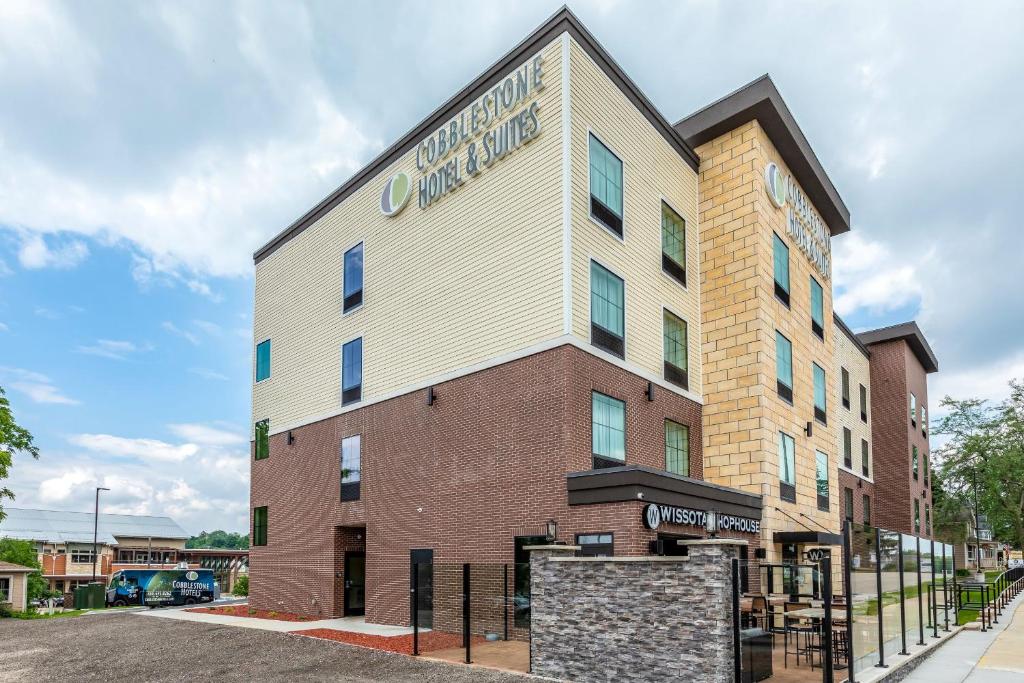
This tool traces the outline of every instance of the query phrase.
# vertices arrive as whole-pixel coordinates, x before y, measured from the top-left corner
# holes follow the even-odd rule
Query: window
[[[78,564],[92,564],[95,557],[92,546],[80,546],[70,548],[70,562]]]
[[[841,370],[841,398],[843,407],[849,409],[850,407],[850,378],[848,370],[844,367]]]
[[[927,503],[925,506],[925,533],[930,537],[932,533],[931,526],[930,507]]]
[[[360,306],[363,300],[363,244],[361,243],[344,253],[343,272],[343,314]]]
[[[922,453],[922,459],[923,481],[925,486],[928,486],[929,467],[928,460],[928,453]]]
[[[911,425],[916,427],[917,411],[916,396],[912,393],[910,393],[909,398],[909,405],[910,417]]]
[[[792,346],[790,340],[777,331],[776,336],[777,391],[779,396],[791,404],[793,401],[793,395]]]
[[[852,469],[852,433],[849,428],[843,427],[844,467],[848,469]]]
[[[829,490],[828,467],[828,456],[820,451],[816,451],[816,476],[817,506],[820,511],[829,511]]]
[[[928,432],[927,409],[925,405],[921,405],[921,421],[922,435],[927,438]]]
[[[257,546],[267,546],[268,518],[268,510],[267,506],[253,508],[253,520],[252,545]]]
[[[812,275],[810,278],[810,301],[812,324],[812,330],[820,339],[824,340],[824,320],[823,297],[823,290],[821,286]]]
[[[362,339],[358,338],[343,345],[342,352],[342,406],[361,400],[362,363]]]
[[[774,289],[776,295],[788,308],[790,301],[789,250],[784,241],[777,234],[773,233],[774,240],[773,245]]]
[[[862,503],[863,523],[865,528],[872,526],[871,525],[871,500],[869,495],[865,494],[862,497]]]
[[[591,265],[591,343],[619,357],[624,359],[624,284],[623,280],[592,260]]]
[[[914,519],[914,533],[920,533],[921,527],[920,520],[920,502],[916,497],[913,501]]]
[[[814,392],[814,412],[815,418],[824,424],[827,424],[826,403],[826,381],[824,369],[815,363],[812,364]]]
[[[269,457],[269,419],[264,419],[255,423],[254,433],[255,447],[255,460],[261,460]]]
[[[867,390],[865,386],[863,384],[859,385],[860,399],[860,415],[862,422],[866,423],[868,419]]]
[[[867,439],[862,439],[861,448],[861,467],[863,476],[868,477],[870,472],[869,461],[869,445]]]
[[[669,207],[666,203],[662,202],[662,264],[663,270],[678,280],[681,284],[686,285],[686,260],[685,221]]]
[[[913,477],[915,480],[919,478],[919,454],[918,449],[916,445],[912,445],[912,463]]]
[[[586,557],[611,557],[613,554],[613,534],[609,533],[601,533],[597,534],[576,534],[576,545],[580,547],[579,556]]]
[[[259,343],[256,347],[256,374],[255,378],[257,383],[270,378],[271,372],[271,360],[270,356],[271,348],[271,342],[269,339]]]
[[[590,215],[621,238],[623,235],[623,162],[616,156],[591,133],[590,138]]]
[[[355,435],[343,439],[341,445],[340,474],[341,472],[340,501],[358,501],[360,497],[361,444],[361,435]]]
[[[621,401],[597,392],[592,392],[592,448],[594,468],[619,466],[625,462],[625,403]]]
[[[11,603],[11,593],[10,578],[6,577],[0,577],[0,603]]]
[[[852,523],[854,518],[853,502],[854,496],[852,488],[844,488],[844,515],[846,520]]]
[[[665,309],[663,313],[664,376],[666,380],[688,390],[688,351],[687,328],[686,322]]]
[[[780,431],[778,444],[780,488],[780,498],[785,501],[796,502],[795,483],[795,442],[793,437]]]
[[[665,449],[666,464],[665,469],[669,472],[684,476],[689,476],[689,427],[670,420],[665,420]]]

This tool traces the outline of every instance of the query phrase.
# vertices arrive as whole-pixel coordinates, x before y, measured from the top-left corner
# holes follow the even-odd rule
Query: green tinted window
[[[618,337],[624,337],[624,284],[622,280],[592,260],[591,265],[591,314],[592,322]]]
[[[263,546],[267,545],[268,517],[268,508],[265,506],[254,508],[253,515],[253,522],[252,545],[257,546]]]
[[[255,423],[255,432],[254,436],[255,446],[255,460],[265,459],[269,457],[269,420],[265,419]]]
[[[258,382],[270,378],[270,358],[271,344],[270,340],[266,340],[257,345],[256,350],[256,381]]]
[[[792,390],[793,384],[792,355],[792,347],[791,343],[787,338],[777,331],[776,340],[776,353],[777,379]]]
[[[824,369],[816,364],[812,364],[813,368],[814,400],[814,406],[822,411],[826,411],[826,381]]]
[[[685,269],[686,263],[685,234],[685,221],[663,202],[662,207],[662,245],[663,253]]]
[[[795,442],[793,437],[779,431],[778,456],[779,454],[779,475],[781,482],[795,486]]]
[[[685,476],[689,476],[689,431],[688,427],[666,419],[665,426],[666,460],[666,471]]]
[[[593,454],[600,457],[624,462],[625,458],[625,403],[621,401],[597,392],[592,392],[592,444]]]
[[[684,321],[666,310],[663,315],[664,319],[663,339],[664,343],[664,360],[680,369],[684,370],[688,369],[687,336],[687,325]]]
[[[623,214],[622,208],[623,204],[622,162],[595,137],[590,135],[590,194],[621,219]]]
[[[778,235],[773,233],[774,240],[773,245],[774,278],[776,283],[788,294],[790,290],[789,259],[789,249],[783,241]]]
[[[823,290],[821,286],[813,276],[810,277],[811,311],[812,319],[819,327],[824,328]]]
[[[817,492],[818,496],[829,497],[828,461],[828,455],[817,450],[816,455],[816,482]]]

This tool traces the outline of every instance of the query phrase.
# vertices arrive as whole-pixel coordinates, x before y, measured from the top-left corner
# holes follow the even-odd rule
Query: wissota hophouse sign
[[[416,181],[419,208],[425,209],[542,133],[537,95],[544,88],[543,58],[539,53],[502,80],[416,146],[416,166],[420,176]],[[397,173],[386,182],[381,199],[381,210],[386,215],[396,215],[410,198],[413,184],[405,173]]]

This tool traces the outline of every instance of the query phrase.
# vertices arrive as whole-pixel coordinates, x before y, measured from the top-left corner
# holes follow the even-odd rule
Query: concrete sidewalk
[[[366,623],[364,617],[350,617],[299,622],[195,612],[182,609],[174,610],[158,610],[133,611],[133,616],[158,618],[205,623],[279,632],[289,632],[316,629],[330,629],[384,637],[408,635],[414,631],[410,628]]]
[[[1005,608],[1000,622],[984,634],[979,630],[964,630],[927,659],[904,680],[913,683],[1018,683],[1024,679],[1024,592]]]

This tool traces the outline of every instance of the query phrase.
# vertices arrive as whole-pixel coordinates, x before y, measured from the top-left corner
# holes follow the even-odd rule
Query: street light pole
[[[97,548],[98,544],[98,504],[100,491],[109,491],[109,488],[97,487],[95,497],[94,520],[94,531],[93,554],[92,583],[96,583],[96,572],[98,556],[98,552]]]

